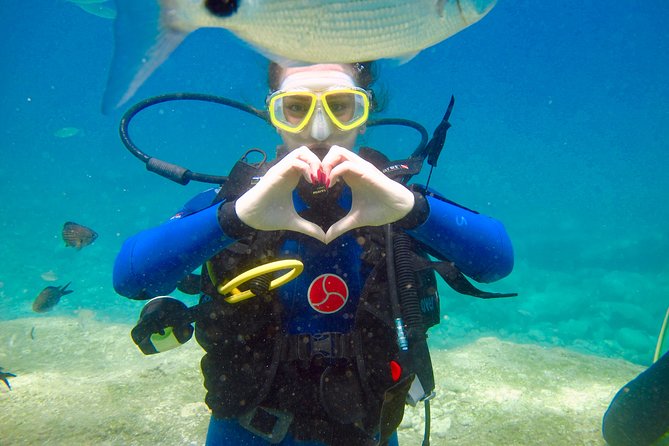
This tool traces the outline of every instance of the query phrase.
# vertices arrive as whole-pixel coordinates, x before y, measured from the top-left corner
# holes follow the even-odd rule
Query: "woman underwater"
[[[513,251],[502,223],[467,209],[421,187],[407,187],[380,172],[389,160],[371,148],[353,152],[373,104],[371,63],[350,64],[324,64],[286,68],[270,65],[270,95],[267,102],[271,120],[283,140],[274,163],[260,178],[254,177],[240,190],[209,190],[195,197],[168,222],[127,239],[117,257],[114,272],[114,286],[118,293],[133,299],[148,299],[171,293],[183,279],[203,264],[201,305],[206,309],[195,318],[195,336],[206,352],[201,363],[211,416],[206,445],[261,445],[265,444],[334,445],[397,444],[396,431],[413,378],[400,353],[388,291],[383,225],[392,223],[395,231],[407,234],[411,249],[422,260],[426,252],[449,263],[477,282],[491,282],[507,276],[513,268]],[[221,298],[219,285],[248,269],[281,259],[301,260],[304,270],[295,279],[274,289],[254,288],[256,297],[231,304]],[[144,311],[137,326],[148,332],[170,325],[181,343],[193,333],[187,315],[171,310],[168,298],[157,298],[151,311]]]

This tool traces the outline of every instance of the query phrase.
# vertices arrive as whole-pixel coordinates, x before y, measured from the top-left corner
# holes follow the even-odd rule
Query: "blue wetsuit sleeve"
[[[493,282],[506,276],[513,270],[513,250],[510,240],[502,223],[496,220],[467,209],[436,195],[429,193],[426,197],[430,210],[425,223],[407,232],[427,248],[429,253],[442,260],[451,260],[460,271],[478,282]]]
[[[135,299],[145,299],[169,293],[175,289],[179,280],[202,264],[208,259],[234,241],[223,232],[218,219],[219,203],[186,216],[171,219],[159,226],[140,232],[125,241],[115,261],[113,276],[113,285],[118,294]]]

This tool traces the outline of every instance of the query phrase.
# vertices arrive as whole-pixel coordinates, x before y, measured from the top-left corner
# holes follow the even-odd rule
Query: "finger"
[[[293,150],[291,153],[295,158],[303,162],[308,166],[308,170],[302,170],[306,180],[312,183],[318,182],[319,178],[318,175],[322,168],[321,161],[316,154],[313,153],[310,149],[305,146],[302,146],[297,149]]]
[[[325,234],[324,241],[325,244],[329,244],[343,233],[334,225],[329,228]]]
[[[325,234],[325,243],[328,244],[343,234],[353,229],[363,226],[363,223],[358,219],[357,213],[350,212],[347,215],[332,225]]]
[[[340,146],[335,145],[330,148],[327,154],[324,158],[322,162],[323,170],[327,178],[329,178],[330,173],[333,168],[344,161],[349,160],[351,155],[357,156],[351,151]]]
[[[318,159],[314,154],[310,152],[306,146],[302,146],[289,152],[282,158],[276,164],[270,171],[275,167],[278,166],[292,165],[296,160],[300,160],[308,164],[313,161]]]
[[[299,176],[304,176],[307,181],[311,182],[314,174],[313,172],[317,172],[318,168],[313,166],[308,162],[298,156],[298,154],[286,157],[270,169],[261,181],[265,180],[272,187],[284,187],[293,189],[299,180]]]
[[[298,216],[298,217],[292,220],[291,223],[287,229],[290,230],[301,233],[314,238],[322,242],[326,241],[325,240],[325,233],[322,228],[315,224]]]
[[[311,150],[306,146],[302,146],[292,152],[293,153],[300,158],[311,164],[317,164],[320,166],[321,161],[319,157]]]
[[[330,180],[330,184],[333,184],[341,178],[344,180],[351,186],[359,182],[355,180],[362,178],[366,173],[366,166],[362,166],[352,161],[346,160],[337,165],[329,172],[328,179]]]
[[[361,177],[365,176],[371,178],[377,176],[386,178],[384,174],[371,163],[362,158],[358,155],[352,152],[342,148],[338,148],[342,151],[335,151],[335,155],[337,158],[332,159],[337,163],[328,165],[329,169],[327,173],[331,176],[334,170],[337,176],[341,175],[341,172],[337,172],[337,168],[342,165],[346,165],[349,172],[354,172],[357,176]]]
[[[330,156],[331,158],[335,160],[339,159],[339,163],[344,160],[348,160],[357,163],[368,164],[368,162],[353,151],[337,145],[333,145],[330,150],[326,156]],[[325,157],[324,160],[325,163]]]

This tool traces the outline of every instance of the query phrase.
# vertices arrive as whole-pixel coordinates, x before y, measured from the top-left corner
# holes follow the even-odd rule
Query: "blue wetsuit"
[[[172,219],[157,227],[146,230],[128,239],[124,244],[116,260],[114,271],[114,287],[119,294],[136,299],[145,299],[173,292],[179,280],[235,241],[222,227],[229,227],[221,219],[223,205],[229,208],[235,203],[211,203],[217,193],[214,189],[200,194],[187,203]],[[352,230],[327,245],[304,235],[290,232],[283,239],[279,257],[301,259],[305,269],[297,278],[276,290],[283,306],[282,321],[284,334],[315,334],[333,332],[346,333],[352,330],[361,291],[370,272],[361,260],[362,247]],[[406,232],[425,247],[433,255],[442,260],[449,260],[466,275],[479,282],[492,282],[508,275],[513,268],[513,252],[507,233],[500,222],[459,206],[430,192],[423,201],[428,207],[420,224]],[[268,443],[238,425],[235,419],[218,419],[212,416],[207,445],[222,444],[257,445]],[[345,186],[337,200],[344,213],[351,207],[351,191]],[[294,195],[296,210],[302,212],[308,206],[296,191]],[[317,445],[321,443],[301,443],[287,437],[281,444]],[[398,444],[395,435],[389,444]]]

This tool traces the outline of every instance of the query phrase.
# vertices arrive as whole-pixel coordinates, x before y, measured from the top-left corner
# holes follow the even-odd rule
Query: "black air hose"
[[[272,274],[264,274],[249,280],[248,284],[249,290],[257,296],[266,296],[269,291],[271,283],[273,279]]]
[[[412,263],[412,240],[404,231],[398,230],[393,234],[394,250],[394,258],[397,280],[397,284],[403,319],[408,330],[409,340],[416,339],[415,336],[425,337],[424,332],[423,320],[415,278],[414,266]]]
[[[408,343],[408,348],[400,349],[400,357],[410,372],[415,373],[422,388],[422,393],[410,395],[412,405],[425,398],[429,398],[435,387],[433,370],[427,340],[427,336],[420,307],[420,298],[416,282],[412,251],[412,240],[404,231],[398,230],[392,234],[396,280],[403,322],[406,329],[406,339]]]

